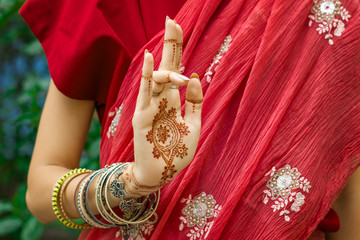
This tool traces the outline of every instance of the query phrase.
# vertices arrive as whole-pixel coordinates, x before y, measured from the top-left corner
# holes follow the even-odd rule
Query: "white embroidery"
[[[187,198],[183,198],[180,202],[182,203],[186,203],[186,205],[181,212],[186,216],[180,216],[179,218],[181,222],[179,226],[179,230],[183,232],[185,225],[190,229],[186,235],[191,240],[202,239],[206,239],[213,225],[214,221],[207,222],[207,219],[214,218],[218,215],[222,207],[221,205],[217,204],[212,195],[208,195],[203,192],[202,193],[193,198],[191,194]]]
[[[227,52],[231,44],[232,39],[230,35],[229,35],[227,36],[226,36],[219,50],[213,59],[212,62],[204,75],[207,76],[207,82],[211,83],[210,82],[212,77],[216,71],[221,59],[223,58],[223,54]]]
[[[294,212],[300,211],[300,207],[305,203],[305,196],[300,192],[296,191],[296,189],[301,189],[304,193],[308,193],[311,186],[309,181],[303,177],[300,177],[301,173],[299,173],[297,168],[292,168],[288,165],[284,166],[286,167],[280,168],[276,173],[276,168],[274,167],[268,172],[264,176],[270,176],[270,180],[266,184],[269,189],[264,190],[263,203],[266,204],[269,202],[269,199],[274,200],[274,203],[271,207],[274,212],[281,210],[278,216],[284,216],[285,221],[290,221],[288,205],[291,203],[290,210]]]
[[[116,112],[110,112],[108,116],[111,117],[115,115],[115,116],[111,122],[111,126],[110,124],[107,134],[107,137],[110,138],[112,136],[114,136],[117,128],[117,126],[119,122],[121,114],[123,109],[122,104],[121,105],[118,109],[116,106],[115,111]]]
[[[135,240],[146,240],[145,236],[148,235],[149,237],[154,229],[154,225],[149,223],[144,223],[139,225],[138,225],[130,230],[131,231],[129,236],[128,239]],[[123,230],[122,228],[119,228],[115,235],[115,238],[120,238],[118,237],[122,236]]]
[[[325,34],[324,38],[327,39],[330,45],[334,43],[332,38],[335,36],[339,37],[345,29],[345,25],[344,21],[348,22],[348,20],[351,16],[347,10],[342,6],[340,1],[336,0],[320,0],[315,2],[315,3],[311,10],[311,14],[307,17],[311,20],[309,20],[309,27],[313,26],[312,25],[313,21],[318,23],[318,28],[317,26],[316,31],[320,34],[324,33]],[[335,18],[339,16],[342,18]]]

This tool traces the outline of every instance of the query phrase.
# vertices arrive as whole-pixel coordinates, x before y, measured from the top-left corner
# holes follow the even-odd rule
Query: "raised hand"
[[[181,27],[173,20],[167,19],[166,26],[161,64],[158,71],[153,71],[154,63],[152,54],[145,51],[141,82],[134,115],[133,120],[135,163],[126,170],[122,177],[127,183],[126,189],[131,196],[144,195],[157,190],[173,179],[174,177],[192,161],[198,142],[201,126],[201,112],[203,96],[200,82],[197,75],[193,74],[190,79],[184,76],[179,74],[179,70],[182,52],[182,41],[183,39]],[[181,111],[180,95],[178,87],[187,84],[185,116],[182,118]]]

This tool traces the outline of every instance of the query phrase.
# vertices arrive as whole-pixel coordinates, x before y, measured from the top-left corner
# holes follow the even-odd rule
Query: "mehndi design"
[[[179,51],[176,67],[177,71],[180,72],[180,68],[182,55],[182,47],[183,43],[178,43],[176,44],[179,50]]]
[[[162,174],[160,185],[165,185],[169,180],[173,178],[174,174],[176,173],[175,166],[173,163],[175,157],[180,157],[182,160],[187,154],[187,148],[183,141],[184,136],[190,133],[188,126],[184,123],[178,123],[176,120],[176,109],[172,108],[166,112],[167,103],[167,99],[163,98],[159,106],[160,111],[155,116],[153,121],[152,128],[148,133],[146,137],[149,142],[154,145],[153,154],[155,158],[161,158],[165,161],[166,165]]]
[[[169,43],[173,44],[172,45],[172,50],[173,54],[172,55],[172,64],[174,64],[175,58],[176,48],[177,40],[175,39],[166,39],[165,41],[164,39],[164,44]]]
[[[203,99],[199,100],[193,100],[187,99],[185,100],[193,104],[192,107],[192,113],[196,112],[195,111],[195,105],[198,104],[202,104],[203,103]]]
[[[150,96],[151,88],[151,83],[153,76],[146,76],[142,75],[142,78],[147,81],[148,81],[148,96]]]

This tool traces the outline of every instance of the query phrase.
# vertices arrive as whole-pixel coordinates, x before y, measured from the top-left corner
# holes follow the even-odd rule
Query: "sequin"
[[[132,228],[129,228],[128,231],[128,239],[131,240],[146,240],[148,236],[150,240],[150,236],[152,232],[154,229],[154,225],[150,223],[142,223],[144,224],[137,225]],[[124,229],[122,226],[115,234],[115,238],[119,238],[124,239],[123,237],[123,233]]]
[[[115,116],[111,122],[111,126],[110,124],[107,134],[107,137],[110,138],[112,136],[114,136],[118,125],[123,108],[122,105],[118,108],[116,106],[115,111],[116,112],[111,112],[109,113],[109,117]]]
[[[289,165],[284,166],[286,167],[280,168],[277,172],[275,166],[264,176],[271,176],[266,185],[269,189],[263,190],[263,203],[266,204],[269,202],[269,199],[273,200],[273,204],[271,207],[273,210],[273,212],[280,211],[278,216],[284,216],[284,221],[290,221],[290,215],[291,211],[295,212],[299,212],[301,207],[305,202],[305,195],[302,193],[308,193],[311,186],[309,181],[303,177],[300,177],[301,175],[297,168],[293,168]]]
[[[221,59],[223,58],[223,54],[225,54],[228,50],[231,44],[232,40],[231,36],[229,35],[227,36],[226,36],[220,48],[215,56],[212,61],[212,62],[206,72],[205,75],[207,78],[207,82],[211,83],[210,82],[211,80],[216,71]]]
[[[315,1],[314,5],[311,9],[311,14],[307,17],[311,20],[309,20],[309,27],[311,27],[314,22],[318,24],[316,31],[320,34],[325,34],[324,38],[327,39],[330,45],[334,45],[333,37],[335,36],[340,37],[342,33],[345,29],[345,22],[347,22],[351,16],[347,10],[342,6],[340,0],[319,0]]]
[[[222,206],[218,204],[212,195],[208,195],[204,192],[203,192],[193,198],[191,193],[188,198],[184,198],[179,202],[186,203],[186,205],[181,212],[185,215],[180,216],[180,221],[179,230],[183,231],[186,225],[188,229],[186,236],[192,240],[201,239],[205,239],[209,233],[212,227],[214,222],[212,218],[216,217],[221,209]]]

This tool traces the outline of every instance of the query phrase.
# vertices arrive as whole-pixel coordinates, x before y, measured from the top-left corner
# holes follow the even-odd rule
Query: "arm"
[[[89,128],[94,108],[94,101],[82,101],[69,98],[62,94],[51,81],[48,93],[42,114],[28,175],[28,187],[26,197],[26,201],[29,209],[41,222],[46,223],[56,220],[56,218],[51,207],[51,196],[53,188],[58,179],[71,169],[78,167],[83,148]],[[76,211],[69,210],[68,213],[73,216]],[[72,190],[74,186],[70,183],[68,191]],[[64,203],[66,206],[73,205]]]
[[[200,133],[201,121],[202,92],[200,82],[197,75],[189,79],[177,73],[181,57],[180,44],[173,43],[175,38],[178,43],[182,43],[182,32],[180,26],[173,21],[168,21],[165,36],[162,64],[158,71],[153,71],[153,56],[146,52],[144,56],[143,74],[133,120],[135,163],[124,171],[120,178],[129,194],[125,197],[131,198],[150,194],[170,181],[183,169],[190,163],[195,153]],[[28,177],[27,205],[30,210],[41,222],[46,223],[57,219],[51,207],[52,191],[55,184],[61,177],[71,169],[78,168],[81,154],[86,138],[94,108],[94,102],[70,99],[58,91],[52,81],[51,83],[42,115]],[[83,176],[78,176],[71,180],[65,191],[62,200],[65,212],[71,218],[79,218],[74,201],[75,190]],[[95,189],[97,182],[96,177],[89,187],[88,201],[90,209],[94,214],[98,213],[95,201]],[[171,138],[176,144],[170,150],[170,156],[163,152],[155,156],[154,152],[155,142],[163,146]],[[185,117],[181,117],[180,95],[177,86],[187,84]],[[111,207],[115,207],[120,203],[120,199],[115,197],[108,191],[108,197]],[[175,58],[173,50],[173,44],[178,45]],[[168,131],[160,140],[161,131]],[[178,62],[170,61],[176,58]],[[164,109],[158,107],[165,105]],[[159,162],[160,157],[164,160]],[[168,125],[169,121],[173,125]]]
[[[29,209],[36,218],[43,223],[48,223],[57,219],[53,211],[51,203],[52,193],[54,186],[61,177],[70,170],[79,167],[79,163],[90,125],[94,109],[94,101],[74,100],[63,95],[56,87],[52,80],[51,82],[42,114],[28,175],[28,187],[26,197],[26,201]],[[74,195],[76,187],[81,180],[83,176],[79,176],[71,180],[64,194],[63,204],[65,211],[70,218],[80,218],[77,213],[74,202]],[[95,202],[95,184],[91,184],[89,191],[89,202],[91,210],[96,214],[98,213]],[[109,193],[110,204],[114,207],[120,202]]]
[[[332,240],[340,240],[344,239],[351,240],[355,240],[359,239],[360,235],[360,199],[360,168],[355,171],[355,172],[350,178],[348,182],[343,190],[335,201],[333,207],[339,216],[340,220],[340,230],[335,233],[327,233],[327,239]]]

